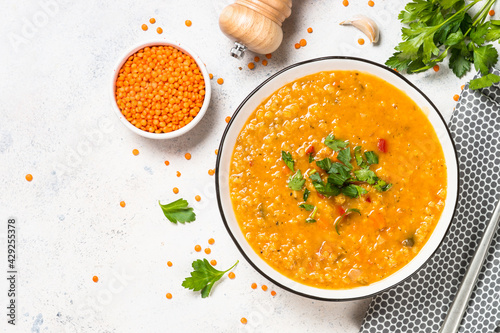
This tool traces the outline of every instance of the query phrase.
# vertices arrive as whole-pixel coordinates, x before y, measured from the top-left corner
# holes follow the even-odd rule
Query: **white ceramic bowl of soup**
[[[298,63],[285,68],[269,78],[261,84],[245,98],[236,110],[222,137],[217,158],[216,171],[216,187],[219,209],[226,228],[238,248],[247,261],[260,273],[269,280],[284,289],[299,295],[319,300],[336,301],[352,300],[369,297],[395,286],[407,279],[418,271],[432,256],[440,246],[448,230],[453,218],[458,197],[458,162],[453,142],[449,131],[443,118],[435,106],[425,94],[400,74],[385,66],[363,59],[348,57],[324,57]],[[229,181],[230,169],[233,150],[240,132],[245,125],[248,119],[261,103],[273,93],[283,86],[302,77],[324,71],[338,71],[336,70],[365,72],[380,78],[404,92],[417,104],[428,118],[436,133],[442,147],[447,167],[447,196],[442,214],[434,230],[428,240],[419,252],[410,262],[394,273],[378,281],[371,284],[350,289],[325,289],[302,284],[285,276],[266,263],[264,259],[259,256],[247,241],[236,218],[231,199]]]

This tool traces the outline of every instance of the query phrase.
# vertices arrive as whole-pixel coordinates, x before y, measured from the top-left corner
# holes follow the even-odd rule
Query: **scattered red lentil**
[[[210,238],[208,241],[209,244],[212,245],[216,242],[215,241],[213,238]]]
[[[33,180],[33,176],[31,174],[27,174],[25,177],[25,179],[29,182],[31,182]]]
[[[181,175],[180,171],[177,171],[176,176],[178,177],[182,176]]]
[[[125,207],[126,205],[127,204],[123,201],[121,201],[120,204],[121,207]]]
[[[186,26],[190,27],[192,24],[193,23],[189,20],[186,20],[185,23]]]
[[[93,282],[97,283],[99,279],[98,278],[97,276],[93,276],[92,281],[93,279]]]
[[[211,73],[209,73],[209,78],[212,79],[213,79],[213,74]]]
[[[163,29],[160,27],[159,26],[156,30],[158,34],[162,34],[163,33]]]
[[[462,85],[461,88],[462,91],[465,87],[465,85]]]
[[[156,23],[156,22],[155,18],[152,18],[148,21],[152,24]]]
[[[190,160],[191,158],[191,154],[190,153],[186,153],[185,156],[186,160]]]
[[[242,324],[247,324],[247,319],[244,317],[242,317],[240,321],[241,321]]]
[[[494,16],[495,15],[495,11],[494,10],[490,10],[488,14],[491,16]]]
[[[164,162],[166,166],[169,166],[170,162],[167,160]]]
[[[137,149],[133,149],[132,153],[134,153],[132,154],[136,156],[139,155],[139,151]]]
[[[217,81],[218,84],[221,85],[225,82],[224,81],[222,78],[218,78]]]
[[[349,1],[347,0],[343,0],[342,5],[343,3],[343,6],[347,7],[349,5]]]
[[[301,47],[305,47],[307,45],[307,41],[305,39],[301,39],[300,42],[299,41]]]
[[[271,291],[271,295],[274,296],[276,295],[276,292],[275,291]]]
[[[167,299],[172,299],[172,294],[171,293],[167,293],[166,296]]]
[[[252,283],[251,287],[252,289],[256,289],[257,288],[257,284],[256,283]]]
[[[265,55],[267,59],[271,59],[272,58],[272,54],[270,53]]]
[[[268,65],[268,61],[267,60],[263,60],[262,63],[263,66],[267,66]]]
[[[433,68],[434,71],[437,72],[440,70],[440,66],[439,65],[435,65]]]
[[[262,285],[262,287],[261,287],[263,291],[267,291],[268,287],[266,285]]]
[[[167,264],[168,267],[172,267],[173,265],[171,261],[168,261]]]
[[[173,190],[174,194],[178,194],[179,193],[179,189],[176,187],[174,187]]]
[[[201,247],[200,245],[196,245],[194,249],[195,249],[196,252],[200,252],[202,248]]]
[[[255,68],[255,64],[253,62],[249,62],[251,63],[248,63],[248,68],[251,69],[251,70]]]
[[[198,195],[196,195],[195,198],[195,200],[199,202],[201,199],[202,198]]]
[[[234,279],[235,277],[235,273],[234,272],[230,272],[228,275],[228,276],[230,279]]]
[[[213,266],[217,265],[217,261],[214,259],[210,261],[210,264]]]
[[[148,26],[145,24],[144,23],[141,27],[143,31],[147,31],[148,30]]]
[[[261,59],[257,56],[255,56],[254,59],[254,61],[258,63],[260,60]]]
[[[307,30],[308,33],[312,33],[313,31],[313,30],[310,26]]]
[[[453,97],[454,100],[457,101],[459,100],[459,95],[455,94]]]
[[[204,252],[208,255],[209,254],[211,253],[211,249],[209,248],[205,248]]]
[[[373,2],[375,1],[370,0],[369,2],[368,0],[368,5],[371,7],[373,7],[375,3]]]
[[[215,174],[215,170],[213,169],[209,169],[208,172],[209,175],[211,176]]]
[[[365,42],[364,39],[360,38],[358,40],[358,44],[360,45],[364,45]]]
[[[225,122],[228,123],[230,123],[228,122],[232,119],[230,118],[232,117],[228,116],[225,118]]]
[[[218,155],[218,149],[215,149],[215,154]]]
[[[203,77],[195,60],[189,55],[171,46],[161,46],[146,47],[138,51],[127,60],[120,70],[116,82],[116,101],[119,108],[128,121],[139,129],[153,133],[168,133],[183,127],[192,121],[199,112],[205,97],[205,85]]]
[[[297,43],[293,46],[295,46],[295,49],[300,49],[300,45],[301,44]]]

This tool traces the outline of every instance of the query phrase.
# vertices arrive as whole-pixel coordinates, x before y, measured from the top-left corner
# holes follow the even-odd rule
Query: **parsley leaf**
[[[196,215],[193,211],[193,208],[189,207],[187,201],[182,198],[168,204],[162,205],[159,201],[159,204],[162,209],[165,216],[170,222],[175,223],[179,222],[183,224],[186,222],[191,222],[195,221]]]
[[[314,160],[313,154],[312,153],[308,154],[309,156],[309,163],[312,163]]]
[[[354,171],[355,176],[358,181],[366,182],[371,185],[375,184],[376,183],[378,179],[375,173],[375,172],[372,171],[368,169],[362,169]]]
[[[303,195],[303,200],[306,201],[307,201],[308,198],[310,194],[310,191],[306,188]]]
[[[336,186],[341,187],[343,186],[345,182],[351,178],[350,175],[344,175],[333,173],[328,176],[328,182]]]
[[[364,153],[368,165],[377,164],[379,163],[378,155],[374,152],[372,151],[368,151]]]
[[[351,184],[347,186],[342,188],[342,193],[347,196],[354,198],[356,198],[364,194],[369,193],[362,187],[357,185]]]
[[[392,187],[392,184],[385,182],[384,180],[378,179],[377,184],[374,185],[374,188],[379,191],[382,192],[384,192],[388,190]]]
[[[500,76],[499,76],[495,74],[491,73],[489,74],[484,76],[470,81],[469,88],[474,90],[476,89],[480,89],[491,86],[492,84],[500,82]]]
[[[289,178],[288,187],[293,190],[297,191],[302,190],[302,188],[306,180],[304,178],[300,170],[297,170],[297,172]]]
[[[314,172],[309,176],[317,192],[323,195],[328,196],[335,196],[339,194],[340,194],[341,190],[337,187],[332,185],[328,182],[326,183],[323,182],[320,175],[316,172]]]
[[[294,167],[294,161],[292,157],[291,153],[284,151],[282,151],[282,158],[286,166],[293,172],[295,172]]]
[[[471,65],[468,59],[463,55],[461,50],[456,48],[455,48],[451,50],[451,55],[449,63],[450,68],[456,76],[460,78],[464,76],[470,69]]]
[[[224,274],[233,268],[237,265],[239,261],[236,262],[232,267],[225,271],[220,271],[212,267],[212,266],[206,259],[200,260],[200,259],[193,262],[192,265],[194,271],[190,273],[191,276],[187,278],[182,282],[182,286],[188,289],[195,291],[201,291],[202,298],[208,297],[213,286],[215,282],[221,279]]]
[[[340,223],[343,219],[343,218],[348,216],[349,215],[354,212],[359,214],[361,217],[361,211],[360,213],[359,209],[353,208],[349,208],[351,209],[348,209],[339,217],[335,220],[335,228],[338,235],[340,235],[338,228],[338,227]]]
[[[332,166],[332,163],[330,159],[329,158],[325,158],[325,159],[318,161],[316,161],[316,165],[327,172],[328,174]]]
[[[343,148],[348,147],[346,146],[350,143],[349,142],[336,139],[335,140],[335,136],[332,134],[331,134],[327,136],[324,142],[325,145],[335,151],[337,151]]]
[[[498,59],[498,52],[493,46],[488,44],[480,47],[474,47],[474,63],[475,69],[481,71],[482,75],[487,75],[490,67],[496,63]]]
[[[356,146],[354,149],[354,154],[356,162],[359,167],[363,168],[367,165],[366,164],[363,159],[361,152],[361,146]]]
[[[348,148],[342,150],[338,153],[337,158],[339,161],[343,162],[345,166],[352,170],[353,168],[352,164],[350,163],[351,159],[350,149]]]
[[[300,205],[299,206],[299,207],[305,209],[307,211],[312,211],[315,207],[314,205],[306,204],[302,204]]]

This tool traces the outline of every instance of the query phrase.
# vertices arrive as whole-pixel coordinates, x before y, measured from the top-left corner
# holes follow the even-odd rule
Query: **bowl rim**
[[[207,110],[211,99],[211,87],[208,70],[201,58],[188,47],[174,40],[164,39],[151,39],[137,44],[132,47],[125,52],[123,54],[116,63],[113,70],[110,93],[114,112],[125,126],[126,127],[133,132],[141,136],[151,139],[157,139],[161,140],[174,138],[185,134],[197,125],[203,117]],[[117,104],[115,96],[116,88],[116,80],[120,70],[127,60],[131,56],[141,49],[155,46],[171,46],[187,54],[193,58],[198,66],[205,82],[205,98],[199,112],[190,123],[179,129],[166,133],[155,133],[147,132],[136,127],[125,118]]]
[[[400,73],[382,64],[366,59],[349,56],[325,56],[311,59],[292,64],[280,70],[266,79],[248,94],[236,109],[224,131],[219,145],[216,163],[215,183],[218,208],[225,227],[231,238],[241,254],[250,265],[265,278],[277,286],[291,293],[307,298],[320,301],[339,302],[359,300],[368,298],[382,293],[404,283],[414,276],[425,266],[441,247],[446,237],[449,233],[453,220],[456,215],[456,210],[459,199],[459,195],[461,188],[459,178],[460,177],[458,156],[456,152],[456,146],[447,123],[438,109],[425,93]],[[388,71],[402,80],[412,88],[416,90],[429,104],[434,110],[443,124],[454,151],[455,162],[457,173],[455,181],[457,186],[457,191],[452,214],[445,232],[435,249],[422,264],[406,277],[396,283],[385,288],[362,296],[345,298],[331,298],[315,296],[298,291],[286,286],[272,278],[260,269],[247,255],[231,230],[223,210],[222,203],[219,179],[219,173],[222,153],[226,137],[234,120],[249,99],[267,83],[286,71],[305,64],[326,60],[346,60],[364,62],[381,68]]]

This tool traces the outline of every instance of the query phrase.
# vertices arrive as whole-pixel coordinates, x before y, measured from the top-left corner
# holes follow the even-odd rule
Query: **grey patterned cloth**
[[[383,332],[438,332],[445,318],[472,257],[500,197],[500,86],[496,85],[479,91],[471,91],[466,87],[463,91],[451,119],[449,126],[457,151],[459,162],[460,190],[459,200],[454,219],[442,245],[428,263],[409,279],[396,287],[374,297],[365,316],[360,333]],[[469,304],[459,331],[470,333],[500,333],[500,228],[496,233]]]

